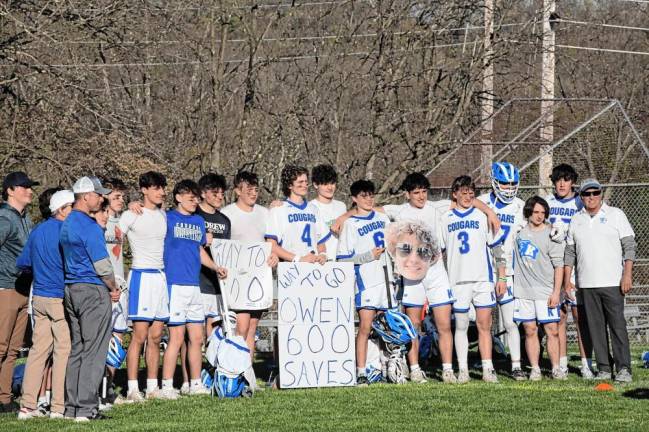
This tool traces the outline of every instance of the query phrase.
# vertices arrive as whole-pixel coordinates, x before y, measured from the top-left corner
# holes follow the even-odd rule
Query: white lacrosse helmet
[[[398,351],[394,351],[390,356],[388,360],[387,369],[387,377],[388,381],[393,383],[400,384],[404,384],[408,381],[406,378],[409,374],[407,365],[404,357],[400,350]]]

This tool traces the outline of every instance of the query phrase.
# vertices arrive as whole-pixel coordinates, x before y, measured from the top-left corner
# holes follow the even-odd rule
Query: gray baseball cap
[[[590,189],[602,190],[602,186],[598,180],[594,178],[588,178],[581,182],[579,189],[579,193],[580,192]]]
[[[73,186],[71,190],[75,193],[85,193],[94,192],[101,195],[106,195],[110,194],[113,190],[103,187],[100,180],[96,177],[92,176],[85,176],[77,180]]]

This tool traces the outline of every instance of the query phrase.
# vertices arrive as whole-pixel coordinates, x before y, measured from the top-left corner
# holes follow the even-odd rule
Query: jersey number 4
[[[310,224],[306,224],[302,234],[301,236],[301,240],[309,247],[313,246],[312,245],[311,234],[310,228],[311,226]]]

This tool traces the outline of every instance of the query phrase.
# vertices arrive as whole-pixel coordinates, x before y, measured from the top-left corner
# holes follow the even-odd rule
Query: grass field
[[[100,431],[170,431],[277,430],[287,431],[300,430],[382,431],[386,430],[429,431],[441,430],[522,431],[628,430],[633,431],[649,430],[649,372],[634,361],[634,383],[624,386],[615,385],[614,392],[598,392],[594,390],[595,383],[583,381],[573,373],[567,382],[554,382],[548,379],[538,383],[527,382],[519,383],[501,374],[499,384],[483,384],[478,375],[467,385],[444,385],[435,380],[424,385],[409,384],[401,386],[382,384],[361,388],[345,388],[298,390],[262,390],[251,399],[221,400],[207,396],[186,397],[176,401],[151,401],[143,404],[118,406],[105,414],[110,418],[80,425],[66,420],[37,419],[19,422],[14,415],[0,414],[0,431],[72,431],[77,430]]]

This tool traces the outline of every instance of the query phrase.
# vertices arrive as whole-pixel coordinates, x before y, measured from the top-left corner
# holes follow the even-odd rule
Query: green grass
[[[573,374],[567,382],[556,382],[546,379],[540,383],[516,382],[501,374],[499,384],[484,384],[476,374],[470,384],[450,386],[434,381],[424,385],[408,384],[402,386],[383,384],[360,388],[343,388],[300,390],[261,390],[252,399],[220,400],[207,396],[183,398],[177,401],[151,401],[144,404],[117,406],[107,413],[108,419],[82,424],[61,420],[35,419],[20,423],[13,414],[0,415],[1,431],[153,431],[157,432],[168,431],[279,430],[286,431],[301,430],[382,431],[386,430],[413,431],[457,430],[510,431],[546,430],[550,431],[603,430],[649,430],[649,371],[634,364],[634,383],[624,386],[615,385],[614,392],[598,392],[594,390],[595,383],[583,381]],[[633,392],[644,393],[644,399],[630,396]]]

